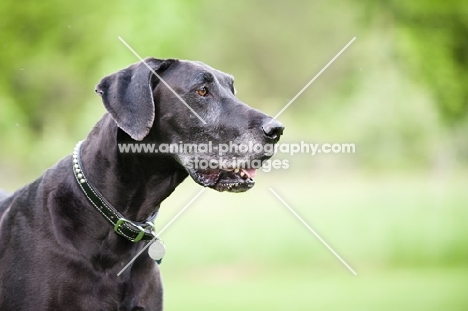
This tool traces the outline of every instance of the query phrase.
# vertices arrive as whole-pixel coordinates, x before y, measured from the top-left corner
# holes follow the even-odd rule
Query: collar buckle
[[[131,242],[138,242],[142,239],[145,234],[145,229],[138,225],[136,225],[132,222],[124,218],[119,218],[114,226],[114,231],[119,234],[121,234],[121,231],[120,226],[126,223],[129,225],[127,226],[132,226],[136,227],[139,231],[138,235],[133,239],[130,239]],[[120,233],[119,231],[120,229]]]

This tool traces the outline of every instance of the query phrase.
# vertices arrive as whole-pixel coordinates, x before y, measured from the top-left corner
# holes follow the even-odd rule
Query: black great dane
[[[277,142],[284,129],[281,123],[236,99],[233,77],[199,62],[149,58],[102,79],[95,89],[101,97],[107,112],[73,153],[45,172],[39,179],[10,195],[0,192],[0,310],[14,311],[23,310],[163,310],[163,293],[158,265],[145,251],[125,270],[118,276],[119,271],[156,235],[151,223],[161,204],[188,175],[199,184],[219,191],[244,192],[254,185],[255,168],[247,165],[251,161],[264,162],[273,154],[260,151],[241,152],[232,148],[224,154],[223,166],[201,168],[194,165],[196,158],[208,161],[217,160],[219,154],[214,150],[206,152],[122,153],[118,145],[141,143],[160,145],[187,143],[198,144],[211,142],[213,146],[224,143],[273,145]],[[193,113],[183,102],[192,108]]]

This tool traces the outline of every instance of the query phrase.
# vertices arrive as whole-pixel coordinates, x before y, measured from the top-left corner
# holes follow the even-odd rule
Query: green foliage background
[[[425,310],[467,310],[468,262],[468,205],[466,168],[468,157],[468,2],[460,0],[430,1],[247,1],[207,0],[80,2],[2,0],[0,9],[0,187],[12,191],[35,178],[60,158],[70,153],[76,141],[82,139],[105,111],[93,90],[100,78],[139,60],[116,38],[121,35],[141,56],[165,57],[199,60],[235,76],[238,97],[250,105],[274,116],[353,36],[358,38],[279,118],[286,126],[283,142],[338,143],[356,143],[356,154],[276,156],[290,160],[290,170],[259,174],[257,186],[246,194],[233,196],[208,192],[164,237],[170,249],[162,268],[166,282],[167,310]],[[275,188],[359,273],[355,278],[273,198],[266,187]],[[188,180],[165,204],[157,224],[160,229],[199,189]]]

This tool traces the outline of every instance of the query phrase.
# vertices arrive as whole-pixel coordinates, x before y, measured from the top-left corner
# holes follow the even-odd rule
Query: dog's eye
[[[202,96],[203,97],[207,95],[208,93],[208,91],[206,87],[203,87],[201,88],[196,91],[198,95]]]

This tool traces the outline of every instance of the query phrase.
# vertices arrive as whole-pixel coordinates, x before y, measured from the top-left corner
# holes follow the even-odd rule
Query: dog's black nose
[[[269,119],[262,127],[264,134],[269,138],[275,140],[279,139],[279,137],[283,134],[284,126],[280,122],[275,119]]]

